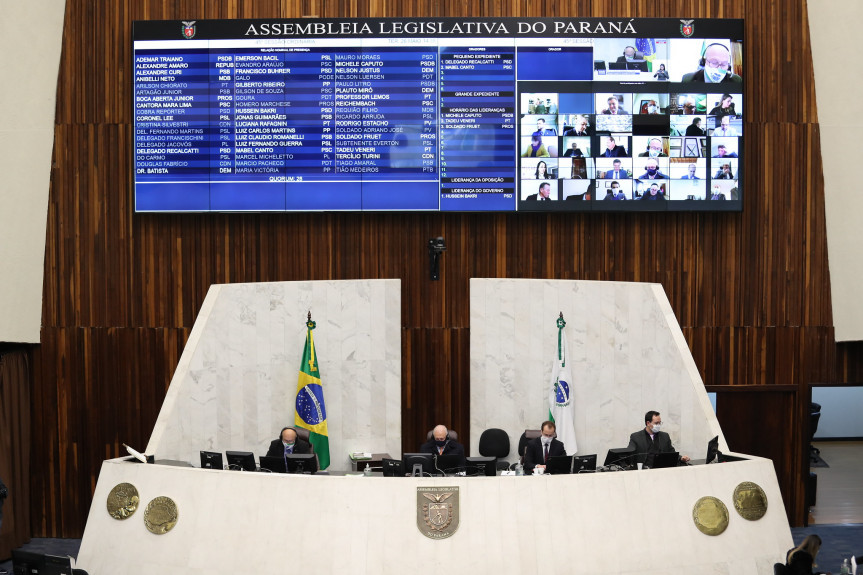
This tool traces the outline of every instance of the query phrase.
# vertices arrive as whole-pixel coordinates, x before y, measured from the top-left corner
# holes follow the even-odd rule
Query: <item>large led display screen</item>
[[[134,132],[133,149],[135,210],[141,212],[258,211],[738,211],[742,208],[743,136],[743,20],[706,19],[423,19],[140,21],[134,24],[133,78]]]

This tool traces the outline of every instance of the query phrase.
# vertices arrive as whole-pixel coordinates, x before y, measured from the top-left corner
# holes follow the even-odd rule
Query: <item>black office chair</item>
[[[821,414],[821,405],[812,401],[810,404],[810,457],[811,463],[817,463],[820,454],[820,450],[811,444],[817,431],[819,421]]]
[[[509,469],[509,463],[504,459],[509,456],[510,448],[510,442],[508,434],[504,430],[497,428],[490,428],[483,431],[479,440],[479,451],[480,455],[488,457],[497,457],[497,470],[504,470]]]
[[[533,439],[541,436],[541,430],[535,429],[537,430],[525,430],[520,437],[517,450],[519,456],[517,462],[511,465],[511,469],[515,469],[516,465],[520,463],[523,464],[524,453],[528,442]]]
[[[449,428],[447,434],[447,439],[453,441],[458,441],[458,436],[457,432]],[[426,440],[428,441],[432,439],[434,429],[428,431]]]

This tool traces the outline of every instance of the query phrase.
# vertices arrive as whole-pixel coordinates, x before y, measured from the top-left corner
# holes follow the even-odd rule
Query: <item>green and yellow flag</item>
[[[309,316],[307,323],[307,336],[302,356],[297,388],[295,425],[310,431],[310,441],[318,458],[320,470],[326,469],[330,463],[327,418],[322,385],[314,344],[312,332],[316,325]]]

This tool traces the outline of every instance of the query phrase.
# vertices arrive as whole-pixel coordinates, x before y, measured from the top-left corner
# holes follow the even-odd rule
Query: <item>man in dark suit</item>
[[[553,421],[545,421],[541,427],[541,436],[533,439],[527,443],[524,453],[524,470],[527,474],[532,473],[535,467],[544,468],[549,457],[566,455],[564,444],[555,438],[556,426]]]
[[[583,115],[577,115],[574,127],[565,130],[563,136],[586,136],[590,135],[589,130],[589,119]]]
[[[272,441],[266,455],[273,457],[283,456],[289,454],[306,454],[311,453],[311,447],[309,443],[303,440],[298,438],[297,432],[292,428],[286,427],[280,432],[280,437]]]
[[[606,144],[607,148],[601,155],[605,157],[628,157],[628,154],[624,146],[617,146],[615,138],[611,135],[606,136]]]
[[[544,182],[540,184],[538,193],[529,195],[524,199],[527,201],[551,201],[550,194],[551,187],[549,182]]]
[[[673,446],[669,435],[661,430],[662,421],[658,411],[648,411],[645,415],[645,428],[631,434],[628,449],[635,450],[637,463],[643,463],[645,467],[652,467],[654,458],[657,453],[675,452],[676,450]],[[685,463],[691,459],[687,456],[681,456],[680,461]]]
[[[434,455],[457,455],[464,456],[464,449],[462,445],[453,439],[449,439],[449,430],[443,425],[437,425],[432,432],[432,438],[424,443],[420,448],[420,453],[430,453]]]
[[[628,179],[629,177],[628,171],[622,168],[622,161],[616,158],[613,162],[613,169],[606,171],[604,175],[605,179],[612,179],[617,180],[624,179]]]
[[[616,61],[619,63],[624,63],[628,61],[632,61],[636,59],[637,51],[635,47],[631,46],[626,46],[623,55],[618,57]]]

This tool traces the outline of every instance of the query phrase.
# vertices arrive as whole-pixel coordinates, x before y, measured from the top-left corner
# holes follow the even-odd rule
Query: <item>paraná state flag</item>
[[[577,453],[577,447],[574,421],[573,382],[570,364],[568,360],[568,348],[564,328],[565,322],[562,316],[557,320],[558,332],[557,348],[551,371],[551,386],[549,398],[549,419],[555,422],[557,437],[563,443],[567,453],[572,454]]]

